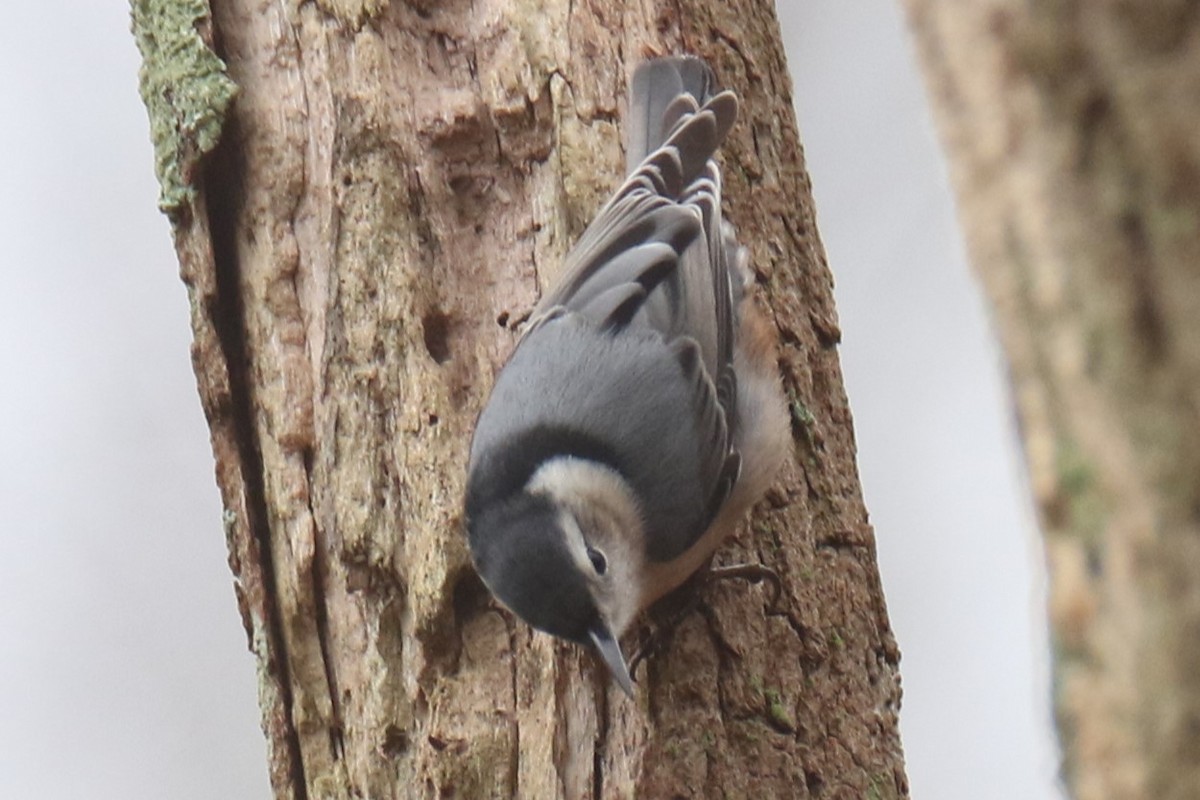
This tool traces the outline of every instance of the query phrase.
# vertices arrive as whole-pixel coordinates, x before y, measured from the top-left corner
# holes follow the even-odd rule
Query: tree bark
[[[1182,800],[1200,795],[1200,268],[1200,4],[1191,0],[1078,2],[907,0],[951,167],[972,257],[994,306],[1010,369],[1035,499],[1045,535],[1051,578],[1050,611],[1055,649],[1056,706],[1068,785],[1079,800]]]
[[[210,17],[202,0],[135,0],[135,27],[146,61],[143,80],[181,267],[192,301],[193,359],[212,438],[240,609],[257,660],[272,783],[277,798],[424,797],[907,797],[897,726],[899,653],[890,629],[854,461],[854,439],[836,351],[840,335],[795,124],[784,58],[771,0],[553,1],[533,5],[512,0],[321,0],[305,3],[213,0]],[[643,56],[667,52],[699,53],[743,99],[743,113],[724,151],[728,214],[752,252],[762,296],[782,337],[780,362],[793,409],[795,454],[777,485],[720,560],[763,562],[782,576],[783,597],[769,609],[769,587],[724,583],[703,590],[703,613],[689,615],[641,671],[635,701],[611,690],[604,670],[582,651],[534,633],[493,604],[470,566],[460,515],[467,449],[475,416],[525,317],[577,234],[621,176],[620,122],[628,74]],[[219,54],[239,94],[229,105],[224,74],[196,50]],[[198,139],[217,121],[220,145]]]

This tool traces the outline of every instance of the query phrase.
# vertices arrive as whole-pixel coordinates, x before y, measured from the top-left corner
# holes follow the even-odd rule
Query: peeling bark
[[[973,261],[991,298],[1007,355],[1051,573],[1050,615],[1055,644],[1056,707],[1069,787],[1079,800],[1183,800],[1200,795],[1200,274],[1200,8],[1195,0],[1060,2],[908,0],[911,18],[950,161]]]
[[[196,174],[197,199],[174,216],[177,250],[192,300],[195,369],[212,437],[240,606],[260,668],[260,696],[278,798],[339,797],[907,797],[897,725],[899,653],[889,625],[856,469],[853,433],[836,352],[840,334],[799,143],[773,5],[766,0],[521,3],[517,0],[276,3],[248,0],[213,0],[211,43],[239,89],[218,147]],[[704,589],[703,613],[689,615],[639,674],[636,701],[611,691],[603,668],[581,651],[532,632],[493,604],[470,566],[459,514],[471,424],[522,322],[573,240],[621,176],[620,119],[628,74],[641,57],[662,52],[697,52],[742,96],[744,113],[724,150],[729,217],[753,253],[761,294],[783,339],[780,360],[794,415],[795,453],[775,489],[719,560],[763,562],[783,576],[783,598],[768,609],[769,588],[729,582]]]

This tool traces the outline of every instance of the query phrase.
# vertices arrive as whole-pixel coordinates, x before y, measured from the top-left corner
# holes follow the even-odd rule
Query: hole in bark
[[[428,415],[427,420],[428,425],[435,426],[439,423],[439,419],[438,415],[432,413]]]
[[[816,772],[805,770],[805,783],[810,795],[815,796],[820,795],[824,787],[824,781]]]
[[[465,621],[479,614],[488,608],[489,602],[489,592],[473,568],[463,570],[454,587],[453,598],[454,611],[457,624],[461,628]]]
[[[398,757],[408,750],[410,742],[408,732],[395,725],[388,725],[384,731],[383,751],[386,756],[393,758]]]
[[[496,321],[499,326],[503,328],[506,327],[510,317],[509,311],[503,311],[497,316]]]
[[[434,308],[428,310],[422,318],[422,322],[424,343],[427,351],[437,364],[444,364],[450,357],[449,339],[451,324],[449,317],[439,309]]]

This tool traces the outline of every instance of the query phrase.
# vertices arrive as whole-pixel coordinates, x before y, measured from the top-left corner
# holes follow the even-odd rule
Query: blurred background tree
[[[1200,796],[1200,134],[1200,3],[1168,1],[1055,2],[908,0],[910,18],[948,157],[972,260],[990,298],[1008,362],[1032,486],[1048,554],[1056,710],[1068,787],[1077,800],[1186,800]]]

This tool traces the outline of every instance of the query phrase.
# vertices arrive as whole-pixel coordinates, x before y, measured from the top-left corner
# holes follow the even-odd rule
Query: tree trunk
[[[1011,372],[1033,488],[1045,534],[1051,577],[1050,611],[1055,640],[1056,705],[1068,783],[1078,800],[1187,800],[1200,794],[1200,214],[1200,2],[1172,1],[1052,2],[909,0],[910,13],[950,161],[972,257],[993,302]]]
[[[191,295],[195,370],[213,444],[240,607],[257,663],[272,782],[277,798],[422,797],[907,797],[897,726],[899,653],[890,630],[854,461],[854,439],[837,357],[838,325],[797,134],[781,43],[771,0],[519,3],[514,0],[322,0],[306,3],[212,0],[211,18],[203,0],[134,0],[134,27],[146,61],[142,77],[184,280]],[[586,653],[532,632],[493,604],[470,566],[460,514],[467,449],[474,417],[523,320],[573,240],[621,176],[621,115],[628,74],[648,54],[687,51],[704,56],[743,100],[743,113],[724,151],[729,216],[753,253],[761,292],[783,339],[780,360],[794,415],[795,458],[721,561],[762,561],[783,577],[783,597],[768,609],[769,588],[727,582],[703,590],[705,613],[689,615],[641,671],[635,701],[611,690],[605,672]],[[224,60],[238,96],[232,101],[214,52]]]

